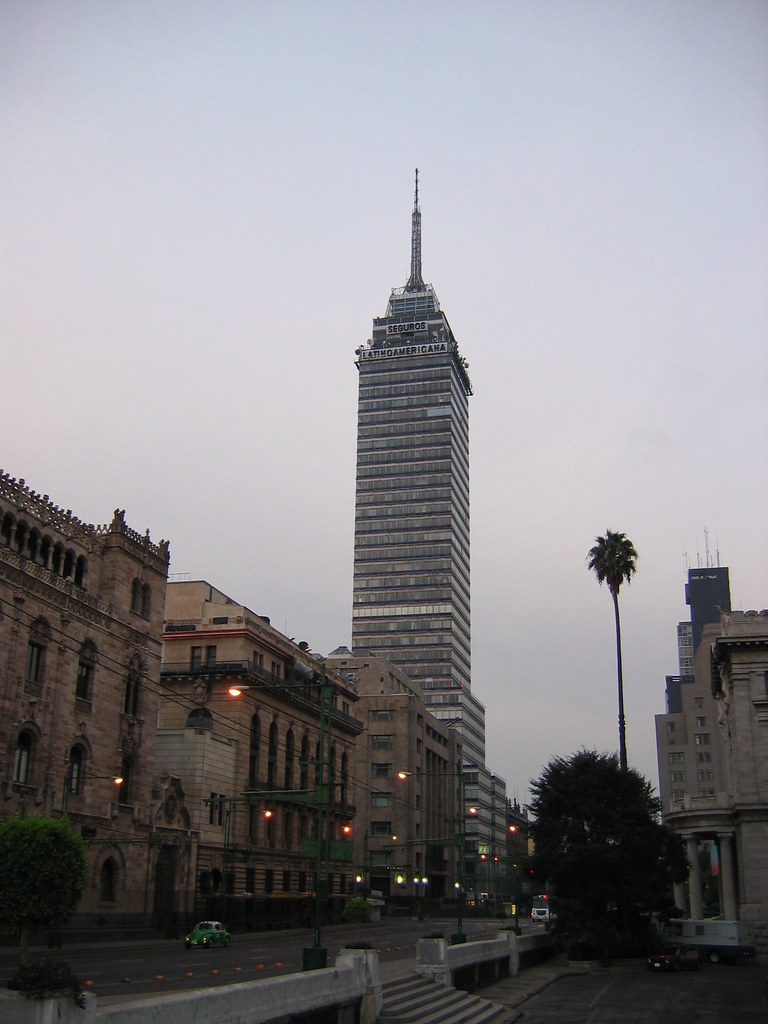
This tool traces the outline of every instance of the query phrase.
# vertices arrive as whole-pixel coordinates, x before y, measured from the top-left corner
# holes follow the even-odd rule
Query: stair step
[[[382,1013],[379,1018],[379,1024],[502,1024],[508,1017],[504,1007],[478,996],[448,987],[439,986],[429,978],[415,974],[385,983],[382,990],[383,998]]]

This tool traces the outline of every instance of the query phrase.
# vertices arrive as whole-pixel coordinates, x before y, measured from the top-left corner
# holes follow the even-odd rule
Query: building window
[[[216,662],[217,653],[217,649],[216,645],[208,645],[206,648],[206,667],[210,668],[215,666]]]
[[[13,779],[14,783],[25,784],[28,782],[31,757],[33,749],[33,739],[31,733],[24,731],[19,735],[14,756]]]
[[[694,699],[694,708],[697,710],[703,709],[703,697],[697,695]]]
[[[186,728],[191,728],[212,731],[213,727],[213,721],[211,712],[204,708],[196,708],[189,713],[186,723]]]
[[[696,746],[706,746],[710,744],[710,733],[697,733],[694,738]]]
[[[276,784],[277,756],[278,752],[278,732],[276,723],[272,722],[269,729],[268,750],[268,763],[267,782],[268,788],[273,789]]]
[[[392,795],[388,793],[371,793],[371,808],[384,808],[392,806]]]
[[[100,896],[99,898],[101,903],[116,903],[116,888],[117,866],[115,860],[109,856],[102,865],[100,872]]]
[[[669,764],[685,764],[685,757],[684,752],[670,752],[668,755]]]
[[[134,717],[138,716],[141,673],[141,665],[138,657],[134,656],[131,660],[128,670],[125,685],[124,713]],[[186,724],[189,725],[189,719]]]
[[[299,788],[305,791],[308,787],[309,757],[309,740],[306,734],[302,739],[301,747],[300,762],[299,761],[300,775]]]
[[[711,782],[713,779],[713,771],[710,769],[703,769],[697,771],[697,778],[699,782],[703,782],[707,781]]]
[[[258,781],[260,746],[260,717],[256,714],[251,718],[250,735],[249,761],[248,784],[250,788],[255,788]]]
[[[202,648],[199,646],[192,646],[190,652],[190,666],[192,670],[199,670],[202,666]]]
[[[392,721],[392,710],[387,710],[381,709],[379,710],[374,710],[370,713],[373,721]]]
[[[672,771],[670,774],[670,780],[672,783],[679,782],[686,782],[686,775],[685,771]]]
[[[300,871],[298,877],[298,890],[301,894],[307,892],[307,875],[306,871]]]
[[[711,763],[711,753],[707,751],[696,751],[696,764],[707,764]]]
[[[148,584],[142,582],[137,577],[132,581],[131,594],[131,610],[145,618],[149,618],[151,610],[151,590]]]
[[[224,819],[224,811],[225,795],[211,792],[209,799],[209,825],[223,825]]]
[[[251,894],[254,892],[255,882],[255,868],[246,868],[245,875],[245,889],[247,894]]]
[[[93,701],[93,682],[96,660],[96,649],[94,644],[89,641],[82,645],[79,656],[78,668],[75,694],[76,698],[88,701]]]
[[[289,729],[286,735],[285,744],[284,786],[287,790],[293,788],[294,754],[294,736],[293,731]]]
[[[291,890],[291,871],[288,869],[283,869],[283,876],[282,891],[288,894]]]
[[[370,821],[371,836],[392,836],[392,830],[391,821]]]
[[[706,728],[706,716],[698,716],[696,719],[696,728]]]
[[[40,643],[30,640],[28,644],[25,669],[25,680],[32,683],[42,682],[45,647]]]
[[[118,791],[118,803],[122,805],[129,805],[132,792],[132,762],[130,758],[126,758],[122,760],[121,771],[122,782],[119,786]]]
[[[72,795],[79,795],[82,790],[82,778],[85,758],[83,747],[79,745],[75,745],[70,752],[70,759],[67,780],[67,792]]]
[[[372,737],[372,748],[375,750],[387,749],[392,749],[392,735],[388,734],[374,734]]]
[[[390,778],[392,773],[392,763],[376,763],[372,765],[372,778]]]
[[[670,735],[671,734],[675,733],[676,726],[674,722],[667,722],[667,731]]]
[[[274,891],[274,873],[273,869],[265,869],[265,893],[270,894]]]

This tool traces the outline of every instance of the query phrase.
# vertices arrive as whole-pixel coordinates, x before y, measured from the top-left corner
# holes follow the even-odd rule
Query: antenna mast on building
[[[415,198],[412,216],[411,263],[411,270],[409,279],[406,286],[406,290],[410,291],[424,288],[421,269],[421,217],[418,199],[418,169],[415,169]]]

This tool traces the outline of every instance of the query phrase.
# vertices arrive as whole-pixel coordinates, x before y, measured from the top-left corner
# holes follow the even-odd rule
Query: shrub
[[[15,974],[8,982],[8,988],[22,993],[26,998],[39,1000],[60,996],[70,996],[78,1006],[84,1006],[82,982],[72,973],[70,965],[64,961],[43,960],[41,961],[29,961],[18,968]]]

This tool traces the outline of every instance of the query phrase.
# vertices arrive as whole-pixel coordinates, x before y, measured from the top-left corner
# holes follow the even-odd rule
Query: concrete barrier
[[[444,937],[424,938],[417,943],[416,972],[432,978],[438,984],[469,990],[476,989],[505,977],[516,976],[520,970],[522,957],[534,950],[543,950],[551,946],[551,937],[538,934],[518,937],[512,930],[499,930],[495,938],[450,945]]]
[[[374,1024],[381,1010],[382,998],[378,966],[378,953],[374,950],[344,949],[337,955],[335,967],[294,974],[282,977],[195,990],[187,993],[175,993],[135,999],[96,1007],[95,1024],[261,1024],[297,1022],[311,1022],[313,1018],[335,1011],[337,1024]]]

